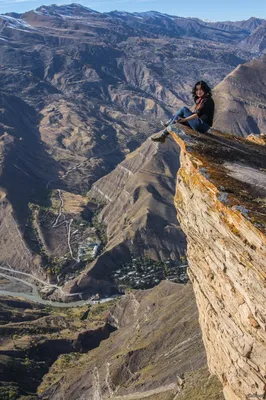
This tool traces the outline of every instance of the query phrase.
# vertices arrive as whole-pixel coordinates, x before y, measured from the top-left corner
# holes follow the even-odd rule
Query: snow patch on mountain
[[[82,5],[74,3],[69,5],[65,4],[60,5],[58,4],[53,4],[49,6],[42,6],[36,9],[35,12],[36,13],[43,15],[50,16],[58,16],[68,18],[75,18],[79,17],[81,18],[86,15],[91,14],[100,14],[100,13]]]
[[[13,29],[28,30],[35,30],[35,28],[30,25],[26,22],[21,19],[20,19],[5,15],[0,15],[0,21],[1,19],[7,22],[7,27],[9,27]]]

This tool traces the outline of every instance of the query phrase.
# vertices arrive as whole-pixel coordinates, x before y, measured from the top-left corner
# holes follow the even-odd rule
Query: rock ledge
[[[181,167],[178,173],[175,203],[180,224],[187,237],[188,245],[189,275],[193,285],[199,311],[199,318],[211,373],[216,374],[223,384],[225,399],[235,399],[266,398],[266,329],[265,296],[266,274],[266,212],[265,208],[266,196],[266,148],[245,139],[223,134],[217,130],[207,134],[197,134],[188,128],[176,124],[177,128],[170,133],[181,149]]]

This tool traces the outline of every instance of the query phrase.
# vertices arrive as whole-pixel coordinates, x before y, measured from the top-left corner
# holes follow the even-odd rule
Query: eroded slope
[[[67,399],[85,399],[92,398],[116,400],[121,399],[148,399],[173,400],[178,394],[183,396],[182,400],[191,399],[191,395],[195,395],[194,399],[223,400],[220,386],[214,378],[209,379],[206,370],[205,357],[198,324],[198,317],[191,285],[181,285],[163,281],[158,287],[145,291],[134,291],[128,294],[112,309],[108,320],[117,327],[117,331],[107,340],[101,343],[99,347],[63,368],[60,359],[55,363],[39,388],[40,398],[52,400]]]
[[[178,161],[179,153],[171,141],[164,147],[159,147],[149,139],[141,147],[131,154],[109,174],[98,181],[93,185],[88,195],[98,202],[104,202],[105,205],[97,218],[106,228],[107,243],[102,254],[96,260],[92,262],[79,279],[74,282],[70,283],[72,287],[71,291],[80,291],[105,290],[104,285],[114,281],[116,270],[120,270],[125,263],[132,263],[132,259],[142,257],[156,261],[162,260],[170,265],[177,265],[185,264],[185,253],[186,245],[184,235],[176,221],[175,210],[172,200],[175,189],[175,178],[179,165]]]

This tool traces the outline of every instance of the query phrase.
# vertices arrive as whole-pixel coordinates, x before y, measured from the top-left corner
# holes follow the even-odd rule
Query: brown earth
[[[240,136],[246,136],[250,134],[258,135],[266,133],[266,98],[265,94],[266,86],[266,56],[264,55],[258,59],[253,60],[245,64],[240,65],[215,87],[214,92],[214,97],[216,108],[214,123],[215,127],[223,132],[234,134]]]
[[[145,291],[132,291],[117,303],[110,312],[109,322],[117,327],[117,331],[111,335],[109,339],[102,342],[98,348],[63,367],[60,357],[43,381],[38,390],[41,399],[83,399],[87,398],[110,399],[155,399],[174,400],[179,392],[183,399],[191,399],[192,393],[197,393],[195,399],[223,399],[220,386],[214,378],[209,376],[206,368],[204,351],[198,326],[198,318],[191,285],[181,285],[163,281],[158,287]]]
[[[0,323],[1,344],[0,353],[0,399],[21,399],[32,393],[35,400],[37,387],[50,367],[60,354],[64,354],[63,358],[67,364],[69,359],[78,359],[84,353],[99,345],[102,340],[106,339],[115,328],[106,323],[106,310],[112,305],[96,305],[70,309],[58,309],[39,305],[19,299],[1,298]]]

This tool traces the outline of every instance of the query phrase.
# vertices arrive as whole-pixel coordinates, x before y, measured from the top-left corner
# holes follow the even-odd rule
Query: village
[[[164,261],[157,261],[143,257],[138,258],[132,258],[131,262],[125,264],[119,269],[114,272],[112,276],[114,280],[121,289],[126,287],[136,289],[144,289],[151,288],[159,284],[163,280],[167,280],[178,283],[185,283],[189,280],[186,272],[188,264],[182,264],[178,261],[168,260]]]

